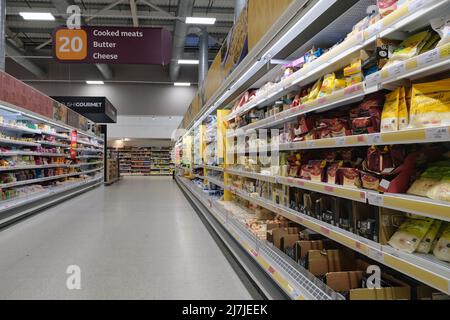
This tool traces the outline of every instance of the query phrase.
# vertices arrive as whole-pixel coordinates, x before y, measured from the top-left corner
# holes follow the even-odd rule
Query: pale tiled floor
[[[101,187],[47,210],[8,228],[0,231],[0,299],[251,299],[252,297],[177,186],[169,177],[129,177],[110,187]],[[66,268],[70,265],[78,265],[81,269],[81,290],[68,290],[66,286]]]

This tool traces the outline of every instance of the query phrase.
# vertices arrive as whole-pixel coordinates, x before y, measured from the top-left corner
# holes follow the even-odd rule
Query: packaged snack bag
[[[364,75],[361,73],[359,73],[352,76],[346,77],[346,86],[348,87],[362,82],[364,78]]]
[[[438,42],[436,46],[439,47],[444,45],[450,42],[450,14],[446,16],[441,18],[431,20],[430,23],[433,29],[437,32],[440,37],[440,41]]]
[[[401,251],[409,253],[413,253],[418,247],[420,243],[427,233],[433,223],[433,219],[425,217],[421,219],[410,218],[405,221],[394,234],[389,240],[388,244],[397,249]]]
[[[398,123],[399,115],[400,93],[400,89],[397,89],[390,93],[386,95],[386,100],[383,109],[381,121],[381,132],[387,132],[398,131],[399,126]]]
[[[412,91],[410,117],[410,123],[413,128],[420,128],[424,127],[448,125],[450,122],[450,78],[444,80],[433,82],[418,84],[413,85]]]
[[[307,98],[307,101],[312,101],[316,99],[317,99],[318,96],[322,85],[322,81],[321,79],[317,81],[312,88],[310,93],[309,94]]]
[[[437,236],[442,224],[442,221],[438,220],[434,220],[433,223],[425,236],[420,243],[416,251],[416,252],[421,253],[429,253],[431,249],[432,245],[434,241]]]
[[[406,101],[406,94],[405,89],[406,88],[402,87],[400,88],[399,99],[398,122],[399,130],[406,130],[409,124],[409,114]]]
[[[400,61],[404,61],[417,55],[421,50],[428,40],[431,35],[429,31],[424,31],[409,37],[401,43],[399,47],[395,50],[385,67],[392,65]]]
[[[450,223],[447,223],[433,251],[433,253],[439,260],[450,262]]]
[[[325,76],[320,89],[319,96],[319,97],[323,97],[329,95],[333,92],[335,87],[335,83],[336,77],[334,73],[332,73]]]
[[[358,59],[354,59],[348,67],[344,68],[344,76],[347,77],[353,76],[353,75],[362,73],[362,63],[361,59],[357,58]]]

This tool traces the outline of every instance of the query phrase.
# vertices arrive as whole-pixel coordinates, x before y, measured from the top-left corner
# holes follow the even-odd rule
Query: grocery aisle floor
[[[251,299],[252,297],[176,184],[170,177],[128,177],[113,186],[98,188],[45,211],[8,228],[0,231],[0,299]],[[68,265],[78,265],[81,269],[81,290],[68,290],[66,286]]]

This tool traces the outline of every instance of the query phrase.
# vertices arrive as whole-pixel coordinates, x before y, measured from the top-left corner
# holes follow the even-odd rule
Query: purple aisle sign
[[[105,27],[97,27],[85,26],[78,30],[76,29],[72,30],[62,27],[55,29],[53,36],[53,53],[56,60],[60,62],[76,63],[105,64],[142,64],[165,65],[170,64],[172,45],[172,36],[170,31],[160,28]]]

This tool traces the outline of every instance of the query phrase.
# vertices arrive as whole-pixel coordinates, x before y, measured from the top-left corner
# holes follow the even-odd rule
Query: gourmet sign
[[[171,33],[165,29],[159,28],[139,28],[117,27],[82,27],[78,29],[59,28],[55,30],[53,37],[53,51],[55,59],[61,62],[80,63],[90,63],[94,64],[98,63],[109,64],[145,64],[166,65],[170,63],[172,44]]]

